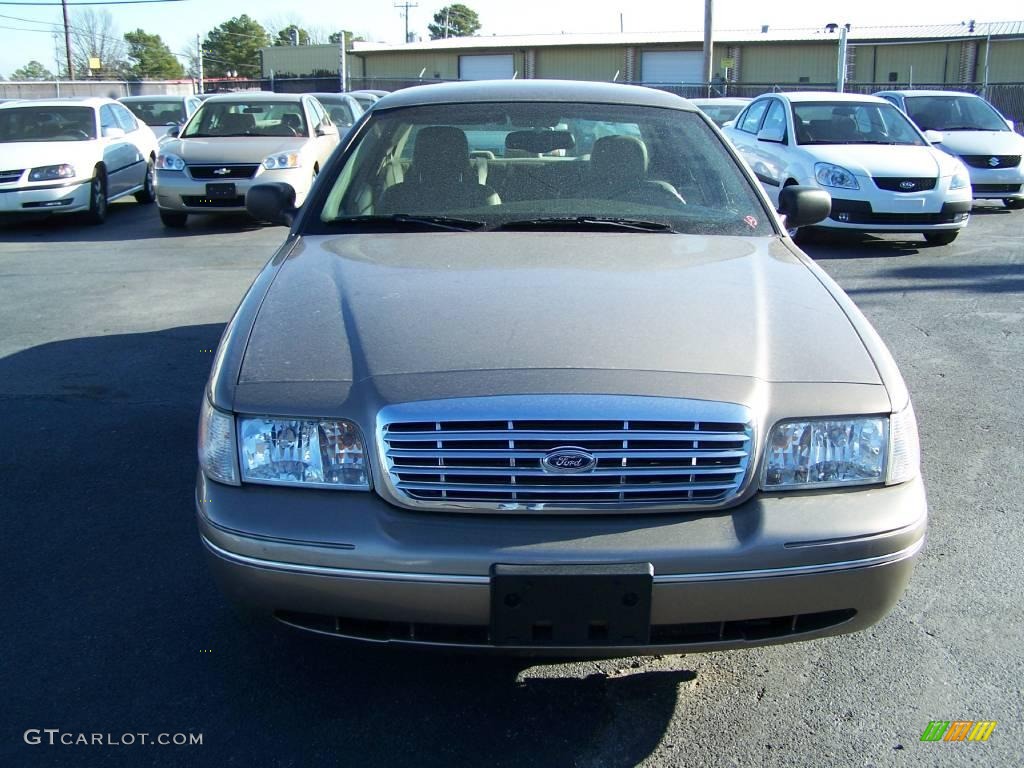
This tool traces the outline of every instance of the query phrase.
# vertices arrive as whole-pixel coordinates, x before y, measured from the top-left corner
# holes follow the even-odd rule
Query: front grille
[[[723,621],[652,625],[648,642],[637,645],[666,646],[694,645],[727,642],[755,642],[784,638],[827,629],[847,622],[857,614],[855,609],[842,609],[814,613]],[[325,634],[379,642],[405,642],[446,645],[486,647],[498,647],[491,639],[487,625],[454,625],[420,622],[403,622],[357,619],[345,617],[277,610],[274,615],[277,620],[294,627]],[[523,645],[538,647],[552,644],[539,637]]]
[[[902,193],[909,193],[925,191],[934,189],[937,182],[936,178],[881,177],[875,177],[873,180],[877,187],[884,190]]]
[[[206,180],[222,180],[249,179],[253,177],[259,168],[259,164],[240,164],[236,165],[188,165],[189,173],[193,179]]]
[[[18,181],[24,172],[24,169],[12,169],[10,170],[0,170],[0,183],[9,183]]]
[[[399,498],[435,507],[475,505],[501,509],[625,508],[652,505],[718,505],[738,494],[744,482],[752,449],[752,430],[749,418],[728,421],[686,418],[682,406],[675,418],[653,418],[637,412],[636,418],[548,418],[520,415],[498,419],[390,420],[381,426],[380,439],[390,485]],[[593,467],[564,474],[541,462],[557,450],[570,450],[593,458]],[[734,416],[746,409],[730,405]]]
[[[245,208],[245,195],[238,195],[238,196],[226,198],[211,198],[200,196],[182,196],[182,200],[185,205],[189,207],[206,208],[232,208],[234,207]]]
[[[1015,194],[1021,191],[1022,184],[972,184],[973,193],[992,193]]]
[[[1013,168],[1018,166],[1022,160],[1020,155],[973,155],[960,157],[969,166],[977,168]]]
[[[870,203],[863,201],[845,200],[833,198],[829,218],[842,223],[870,225],[904,225],[908,226],[950,224],[968,220],[970,209],[970,203],[945,203],[939,213],[894,213],[873,211]]]

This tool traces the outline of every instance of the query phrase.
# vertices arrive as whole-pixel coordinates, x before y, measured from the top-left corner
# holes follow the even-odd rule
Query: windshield
[[[347,100],[340,98],[323,97],[318,99],[335,124],[351,125],[356,121],[357,117]]]
[[[734,119],[745,106],[741,104],[739,105],[700,105],[699,108],[703,112],[714,122],[720,127],[726,122]]]
[[[247,136],[270,137],[304,137],[308,134],[301,104],[296,101],[281,102],[241,100],[206,102],[202,105],[180,135],[185,138],[202,137],[229,137]]]
[[[182,124],[186,119],[183,101],[127,101],[122,103],[138,118],[148,126],[161,127],[170,124]]]
[[[0,109],[0,143],[23,142],[84,141],[96,138],[96,125],[95,112],[91,107],[69,106],[26,106],[12,108]]]
[[[792,103],[797,144],[805,145],[872,144],[922,145],[926,143],[904,114],[889,103],[822,102]]]
[[[1009,131],[1008,126],[996,110],[983,99],[969,96],[914,96],[905,98],[907,113],[922,130],[951,131],[960,130]]]
[[[601,104],[523,103],[430,105],[374,112],[334,180],[313,231],[334,232],[386,221],[389,226],[460,229],[539,228],[639,230],[732,235],[772,234],[770,215],[716,134],[698,114],[669,109]]]

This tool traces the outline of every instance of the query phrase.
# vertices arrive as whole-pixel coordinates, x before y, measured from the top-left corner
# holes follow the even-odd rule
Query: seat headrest
[[[416,136],[411,166],[420,177],[431,176],[433,181],[443,181],[447,179],[462,178],[469,168],[469,145],[465,134],[461,129],[448,126],[430,126],[420,129]]]
[[[226,133],[237,133],[247,131],[255,127],[255,118],[252,114],[246,113],[228,113],[223,116],[221,124],[221,129]]]
[[[595,142],[592,149],[590,162],[592,171],[596,176],[609,182],[613,180],[618,184],[643,180],[646,176],[649,161],[647,148],[643,141],[635,137],[618,135],[602,137]]]

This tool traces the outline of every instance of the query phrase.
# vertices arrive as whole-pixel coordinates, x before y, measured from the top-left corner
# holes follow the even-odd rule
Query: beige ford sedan
[[[315,178],[339,142],[338,130],[320,103],[308,95],[263,93],[231,93],[208,98],[177,135],[162,144],[157,159],[156,191],[161,220],[167,227],[183,227],[189,214],[212,214],[245,211],[245,195],[251,185],[263,182],[284,182],[294,189],[297,205],[303,202]]]
[[[925,535],[927,510],[911,396],[884,343],[850,299],[786,234],[827,217],[830,201],[825,190],[791,185],[779,197],[779,213],[710,119],[675,95],[641,87],[538,80],[441,84],[407,89],[384,98],[347,136],[300,211],[287,184],[259,184],[248,191],[247,206],[256,218],[292,224],[290,234],[254,281],[222,337],[201,409],[195,507],[202,544],[222,589],[239,605],[302,630],[370,642],[430,645],[518,653],[604,655],[712,650],[809,639],[864,629],[885,616],[903,592]]]

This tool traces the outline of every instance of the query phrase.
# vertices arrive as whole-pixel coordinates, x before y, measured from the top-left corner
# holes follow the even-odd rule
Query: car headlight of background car
[[[859,189],[859,185],[853,173],[843,167],[827,163],[815,163],[815,177],[819,184],[828,187],[850,189],[854,190]]]
[[[49,181],[72,178],[76,175],[74,167],[69,164],[59,164],[37,167],[32,169],[29,174],[28,180],[32,182],[45,181]]]
[[[903,411],[887,416],[790,420],[777,423],[770,433],[767,444],[762,490],[778,490],[905,482],[915,477],[919,469],[920,456],[916,422],[912,406],[908,405]]]
[[[265,169],[270,170],[276,170],[293,168],[297,168],[301,166],[301,159],[299,153],[294,152],[276,154],[269,156],[263,160],[262,164]]]
[[[185,167],[185,162],[179,156],[169,153],[159,153],[157,157],[156,164],[157,170],[178,171],[183,171]]]

